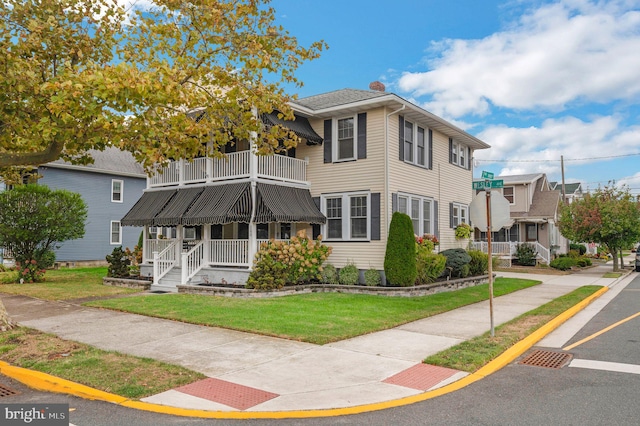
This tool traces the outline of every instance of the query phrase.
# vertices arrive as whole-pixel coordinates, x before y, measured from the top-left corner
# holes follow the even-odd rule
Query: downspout
[[[386,205],[385,214],[385,218],[386,224],[385,233],[387,233],[390,225],[390,219],[389,208],[392,202],[391,197],[389,191],[389,155],[388,132],[388,120],[390,116],[402,111],[407,107],[403,103],[402,107],[386,115],[385,126],[385,173],[384,186]],[[388,239],[388,233],[387,236]]]

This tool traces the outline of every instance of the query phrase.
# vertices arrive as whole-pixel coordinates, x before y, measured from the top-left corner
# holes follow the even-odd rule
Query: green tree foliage
[[[604,245],[613,254],[613,270],[618,271],[618,254],[623,248],[628,247],[640,240],[640,203],[629,191],[627,187],[619,188],[612,186],[607,186],[599,188],[593,193],[587,194],[582,198],[562,207],[558,225],[561,233],[572,241],[593,242]]]
[[[416,257],[416,245],[411,218],[407,215],[399,212],[395,212],[391,220],[384,262],[384,269],[387,281],[393,286],[411,286],[415,284],[417,276]]]
[[[284,84],[303,85],[293,74],[304,62],[318,57],[326,43],[317,41],[305,49],[283,28],[275,23],[275,10],[269,6],[269,0],[203,0],[192,2],[169,0],[154,0],[155,7],[144,10],[138,5],[126,10],[114,0],[5,0],[0,3],[0,146],[0,168],[36,165],[62,158],[81,165],[90,162],[89,149],[103,149],[109,144],[131,151],[148,169],[170,158],[191,158],[204,154],[216,155],[221,147],[233,140],[244,140],[257,131],[257,153],[270,154],[280,145],[295,146],[298,136],[280,126],[265,128],[256,112],[267,113],[277,110],[290,120],[294,116],[283,88]],[[197,120],[184,113],[197,111]],[[203,148],[202,140],[210,142]]]
[[[87,212],[87,207],[79,194],[63,190],[52,190],[42,185],[22,185],[0,193],[0,246],[4,246],[12,252],[20,271],[18,279],[22,278],[26,282],[42,281],[45,268],[52,266],[52,251],[59,242],[80,238],[84,235],[84,228]]]

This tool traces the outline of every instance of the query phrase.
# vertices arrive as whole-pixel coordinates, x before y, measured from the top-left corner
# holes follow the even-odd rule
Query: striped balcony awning
[[[255,222],[259,223],[282,222],[299,222],[315,224],[325,224],[326,218],[318,208],[314,202],[308,189],[259,183],[257,185],[257,204]]]
[[[236,183],[206,187],[188,211],[182,216],[182,225],[217,224],[222,224],[236,222],[240,222],[249,223],[251,216],[251,206],[252,208],[250,183],[244,182],[242,183]]]
[[[162,210],[172,197],[176,194],[177,190],[175,189],[161,191],[145,192],[142,196],[123,218],[121,220],[121,225],[126,226],[139,226],[152,225],[152,221],[155,216],[162,211]]]
[[[182,224],[182,218],[202,193],[204,189],[203,187],[198,187],[194,188],[181,188],[177,190],[175,194],[158,214],[153,218],[152,223],[155,226],[174,226]]]
[[[321,145],[323,142],[323,138],[318,135],[311,126],[307,118],[295,114],[295,120],[283,120],[278,117],[278,111],[274,111],[271,113],[262,115],[263,121],[266,125],[280,125],[294,132],[298,136],[307,140],[307,145]]]

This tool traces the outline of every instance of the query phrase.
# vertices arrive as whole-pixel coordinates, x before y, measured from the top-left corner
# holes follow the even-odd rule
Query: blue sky
[[[271,4],[276,10],[279,23],[304,46],[322,38],[330,47],[320,58],[304,65],[297,74],[305,86],[291,91],[302,97],[344,88],[367,89],[370,82],[378,80],[384,83],[387,91],[395,93],[446,119],[490,144],[493,148],[476,152],[476,176],[484,169],[499,175],[545,172],[551,180],[561,180],[561,155],[567,182],[582,182],[584,188],[592,190],[613,180],[618,184],[627,184],[633,193],[640,194],[640,0],[597,1],[579,0],[544,1],[540,0],[438,0],[365,1],[361,0],[274,0]]]

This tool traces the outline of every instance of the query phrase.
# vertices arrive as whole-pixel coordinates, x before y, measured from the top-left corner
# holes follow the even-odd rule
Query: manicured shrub
[[[428,253],[424,251],[420,251],[417,256],[417,275],[416,284],[421,285],[431,283],[437,280],[437,278],[441,276],[445,269],[447,258],[441,254],[433,253]]]
[[[469,250],[468,253],[471,258],[469,265],[470,271],[470,276],[476,276],[483,275],[488,273],[488,260],[489,262],[488,254],[483,252],[479,250]]]
[[[567,270],[571,269],[574,265],[575,267],[577,263],[576,259],[566,256],[562,257],[559,257],[551,261],[550,266],[556,269],[563,270]]]
[[[466,276],[465,273],[468,275],[469,271],[466,267],[465,269],[464,266],[469,264],[471,260],[471,256],[463,249],[459,248],[455,248],[442,251],[440,254],[446,257],[446,261],[445,272],[449,271],[449,276],[453,278],[457,278]]]
[[[577,266],[582,267],[592,266],[592,261],[587,257],[583,256],[576,259]]]
[[[284,264],[277,261],[268,253],[263,252],[258,254],[253,269],[250,273],[245,287],[262,290],[270,290],[283,288],[285,284],[287,273],[287,266]]]
[[[364,272],[364,276],[365,284],[368,286],[379,286],[381,283],[381,279],[380,272],[374,268],[370,268]]]
[[[339,271],[339,284],[344,285],[353,285],[358,284],[359,280],[359,271],[355,264],[349,263],[343,267]]]
[[[578,251],[579,255],[583,255],[586,254],[587,248],[584,244],[579,244],[571,243],[569,247],[570,250],[574,250]]]
[[[117,246],[119,247],[114,248],[111,254],[106,256],[106,260],[109,264],[107,274],[108,277],[121,278],[129,276],[129,269],[130,261],[125,252],[123,251],[122,246]]]
[[[522,243],[517,245],[516,250],[517,265],[528,266],[535,266],[537,261],[537,252],[534,245],[526,243]]]
[[[387,243],[384,264],[384,269],[387,281],[393,286],[410,286],[414,285],[417,277],[416,258],[416,245],[411,218],[407,215],[399,212],[395,212],[392,217],[389,229],[389,235]]]
[[[330,264],[326,264],[321,272],[321,282],[327,284],[337,284],[339,280],[338,279],[338,272],[334,265]]]

